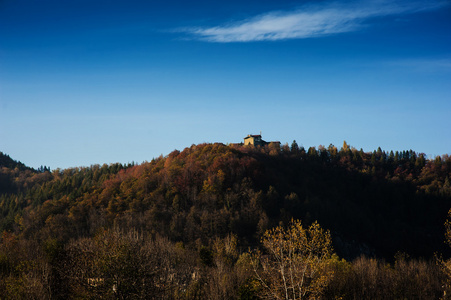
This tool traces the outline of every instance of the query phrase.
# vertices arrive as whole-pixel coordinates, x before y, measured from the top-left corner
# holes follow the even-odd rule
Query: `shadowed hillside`
[[[371,153],[356,150],[345,143],[340,150],[333,146],[304,149],[293,142],[292,146],[271,143],[263,147],[215,144],[196,145],[138,165],[111,164],[51,171],[46,166],[37,171],[26,167],[3,155],[1,161],[6,161],[0,170],[0,291],[7,299],[28,298],[96,298],[100,295],[109,299],[124,298],[139,299],[157,297],[164,299],[256,299],[265,293],[262,284],[274,273],[266,273],[267,278],[256,281],[258,270],[252,271],[256,250],[262,248],[263,236],[266,242],[276,240],[269,230],[280,225],[278,233],[293,220],[301,220],[305,226],[321,226],[330,232],[334,255],[320,265],[325,277],[310,278],[319,282],[321,289],[310,288],[312,294],[327,298],[360,299],[391,298],[409,295],[413,298],[436,298],[443,293],[445,275],[432,260],[434,252],[447,254],[444,223],[451,204],[451,188],[450,184],[451,158],[447,155],[430,160],[412,151],[386,152],[379,149]]]
[[[0,228],[27,237],[32,236],[44,239],[51,236],[65,243],[69,238],[91,236],[99,227],[117,225],[161,234],[175,241],[208,243],[210,239],[233,233],[237,235],[243,248],[257,243],[262,232],[282,222],[286,224],[293,218],[309,223],[316,220],[333,233],[336,251],[349,259],[362,253],[391,259],[396,252],[402,251],[414,256],[430,257],[434,252],[443,250],[443,225],[447,211],[451,205],[451,189],[449,181],[451,159],[447,156],[430,161],[412,151],[386,153],[380,149],[371,153],[356,150],[345,144],[339,152],[335,146],[302,149],[295,142],[290,146],[243,147],[218,144],[195,145],[139,165],[125,165],[118,164],[39,172],[22,167],[18,169],[11,163],[5,164],[0,174],[2,190],[0,209],[2,216]]]

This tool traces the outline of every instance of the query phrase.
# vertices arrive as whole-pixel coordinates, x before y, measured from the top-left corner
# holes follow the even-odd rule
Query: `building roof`
[[[246,139],[251,137],[255,138],[260,137],[261,139],[261,135],[253,135],[249,134],[248,136],[243,139]]]

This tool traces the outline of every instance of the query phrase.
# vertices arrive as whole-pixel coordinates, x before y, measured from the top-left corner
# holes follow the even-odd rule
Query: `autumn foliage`
[[[287,229],[280,226],[267,231],[263,234],[262,242],[265,252],[263,253],[259,251],[255,252],[253,268],[260,286],[260,293],[263,298],[272,299],[304,299],[319,298],[323,292],[333,274],[328,266],[332,255],[332,241],[329,232],[324,230],[315,222],[307,228],[304,228],[299,220],[295,221],[293,220]]]
[[[201,299],[255,299],[262,296],[262,284],[271,278],[280,280],[270,256],[279,253],[297,262],[292,265],[293,283],[283,285],[296,297],[387,298],[416,289],[415,295],[442,295],[443,272],[433,260],[435,251],[449,257],[449,248],[443,243],[445,222],[451,201],[451,158],[446,155],[432,159],[413,151],[384,151],[380,148],[372,152],[358,150],[344,143],[340,150],[334,145],[304,148],[293,141],[292,145],[257,147],[216,144],[195,145],[139,164],[96,165],[62,170],[44,167],[34,171],[0,152],[0,295],[8,299],[25,298],[95,298],[100,292],[113,298],[122,295],[145,298],[152,294],[162,298]],[[302,252],[315,244],[314,236],[321,237],[322,251]],[[259,267],[255,269],[252,253],[261,253]],[[401,274],[411,274],[420,281],[408,280]],[[395,259],[397,253],[407,253],[405,260]],[[154,258],[156,253],[167,260],[159,262]],[[284,251],[271,251],[271,243]],[[180,265],[190,273],[178,273]],[[287,246],[291,244],[296,249],[289,253]],[[429,282],[428,286],[420,285],[421,280]],[[302,284],[293,278],[304,278]],[[380,296],[381,289],[388,294]]]

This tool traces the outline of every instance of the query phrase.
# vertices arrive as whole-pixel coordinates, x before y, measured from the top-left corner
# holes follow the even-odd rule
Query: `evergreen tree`
[[[296,140],[293,140],[293,141],[291,145],[291,153],[297,154],[298,152],[299,154],[299,147],[297,143],[296,144]]]

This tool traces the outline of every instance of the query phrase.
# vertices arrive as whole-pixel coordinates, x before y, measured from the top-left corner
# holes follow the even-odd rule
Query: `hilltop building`
[[[263,146],[267,143],[262,139],[261,135],[252,135],[250,134],[244,138],[244,144],[245,146],[250,145],[259,146]]]
[[[277,145],[280,146],[280,142],[278,141],[267,142],[263,140],[261,134],[259,135],[254,135],[250,134],[244,138],[244,144],[245,146],[249,145],[258,146],[264,146],[272,143]]]

